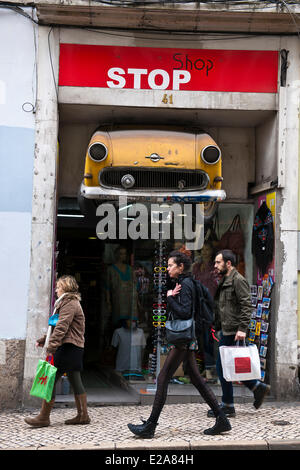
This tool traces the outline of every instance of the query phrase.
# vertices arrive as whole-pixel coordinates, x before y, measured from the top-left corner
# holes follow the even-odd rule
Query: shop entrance
[[[108,404],[113,396],[112,390],[128,390],[128,384],[138,391],[147,388],[149,383],[154,385],[154,375],[163,363],[166,350],[163,342],[158,366],[156,351],[156,329],[152,326],[153,276],[155,242],[151,240],[113,240],[101,241],[96,235],[97,218],[83,217],[78,206],[77,195],[84,172],[84,162],[88,142],[99,122],[127,122],[129,117],[134,124],[141,122],[151,125],[167,122],[184,127],[201,127],[211,132],[222,149],[223,186],[227,195],[226,200],[218,205],[218,210],[210,223],[205,226],[205,241],[204,250],[191,252],[194,272],[204,284],[212,282],[211,275],[212,259],[222,237],[230,228],[234,220],[239,220],[243,237],[242,258],[238,268],[251,285],[256,283],[256,267],[251,248],[252,231],[257,198],[251,196],[254,183],[257,179],[256,174],[263,174],[266,167],[271,179],[275,173],[274,161],[266,162],[261,156],[275,154],[270,134],[276,122],[274,113],[268,112],[235,111],[211,112],[200,110],[195,114],[192,110],[165,110],[93,106],[61,105],[60,124],[60,158],[58,188],[57,259],[57,275],[70,274],[77,276],[83,299],[82,304],[86,317],[86,339],[83,378],[88,391],[101,391],[101,396],[109,396]],[[136,278],[131,294],[132,310],[123,314],[119,312],[119,323],[113,322],[112,311],[107,302],[108,292],[111,292],[112,301],[121,300],[116,288],[106,285],[108,267],[114,281],[118,273],[112,266],[116,261],[116,250],[121,247],[126,249],[126,261]],[[112,344],[114,332],[122,327],[133,337],[133,327],[141,330],[138,346],[138,368],[131,360],[131,351],[127,357],[127,366],[117,363],[122,338],[115,336]],[[197,358],[199,367],[206,374],[205,369],[208,361],[201,347]],[[174,377],[174,386],[183,385],[175,382],[186,375],[182,366]],[[169,240],[166,249],[168,253],[174,248],[174,240]],[[256,140],[259,144],[257,157],[254,152]],[[211,357],[209,363],[213,370],[215,357]],[[207,380],[215,379],[214,374],[207,373]],[[128,395],[120,397],[123,403],[128,399]],[[135,347],[131,340],[130,351]],[[264,151],[268,142],[268,152]]]
[[[165,319],[166,311],[155,308],[158,277],[162,282],[162,292],[171,287],[171,282],[166,273],[167,256],[174,249],[185,250],[185,241],[171,238],[161,243],[157,240],[100,240],[96,235],[96,219],[87,221],[81,216],[76,199],[66,199],[62,198],[59,203],[57,239],[57,275],[68,274],[74,275],[79,283],[82,296],[82,306],[85,314],[86,324],[83,382],[88,392],[95,401],[101,402],[109,400],[124,402],[131,400],[138,402],[140,391],[147,392],[155,389],[155,378],[164,362],[167,352],[163,326],[159,328]],[[223,235],[238,219],[243,237],[242,253],[238,269],[251,282],[253,270],[251,250],[251,238],[253,214],[253,204],[219,204],[215,216],[204,224],[204,244],[202,249],[188,252],[192,260],[192,273],[198,279],[214,294],[217,284],[213,269],[213,261]],[[198,338],[199,349],[197,353],[197,361],[200,371],[212,385],[217,383],[215,364],[217,343],[211,336]],[[175,373],[171,383],[175,386],[189,384],[183,363]],[[163,246],[164,269],[155,269],[158,265],[157,257],[159,246]],[[165,274],[159,277],[160,272]]]
[[[58,277],[63,274],[71,274],[77,278],[82,298],[82,305],[86,322],[83,382],[93,400],[100,403],[133,402],[139,400],[138,388],[145,388],[151,368],[155,367],[155,361],[151,361],[155,341],[152,315],[153,305],[153,258],[155,251],[155,240],[112,240],[102,241],[96,235],[96,219],[85,220],[80,213],[76,198],[61,198],[58,205],[56,273]],[[63,401],[69,400],[64,398],[60,396]]]

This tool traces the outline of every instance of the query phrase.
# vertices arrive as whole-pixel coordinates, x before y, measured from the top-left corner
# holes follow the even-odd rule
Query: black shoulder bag
[[[193,301],[192,317],[186,320],[174,319],[171,311],[169,315],[169,319],[165,323],[166,338],[169,344],[179,345],[188,343],[192,341],[196,338],[195,331],[195,327],[194,312],[195,306]]]

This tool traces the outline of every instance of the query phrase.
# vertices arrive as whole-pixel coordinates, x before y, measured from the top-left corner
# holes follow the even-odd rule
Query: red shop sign
[[[158,48],[64,44],[60,44],[59,86],[137,89],[172,90],[201,91],[277,93],[278,63],[278,51],[217,50],[196,49]]]

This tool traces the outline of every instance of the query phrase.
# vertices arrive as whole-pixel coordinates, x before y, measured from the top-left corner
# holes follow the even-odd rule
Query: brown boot
[[[88,424],[90,423],[90,419],[87,410],[87,398],[86,393],[79,395],[75,395],[75,401],[77,409],[77,416],[71,419],[65,421],[65,424],[69,425],[84,424]]]
[[[30,425],[36,427],[46,427],[50,425],[50,414],[55,401],[55,399],[54,399],[49,402],[46,402],[46,400],[43,400],[41,409],[39,415],[34,418],[25,418],[25,422]]]

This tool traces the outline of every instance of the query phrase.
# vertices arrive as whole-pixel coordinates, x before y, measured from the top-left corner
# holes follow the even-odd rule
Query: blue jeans
[[[223,377],[223,372],[221,362],[220,353],[219,351],[216,363],[216,368],[219,379],[221,383],[222,391],[222,404],[229,406],[234,406],[233,387],[232,382],[227,382]],[[235,343],[234,339],[236,335],[230,335],[226,336],[221,333],[220,339],[219,346],[233,346]],[[249,390],[253,391],[260,382],[257,380],[248,380],[242,382]]]

